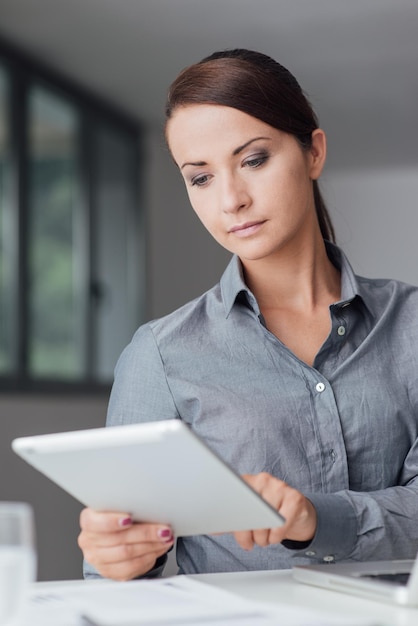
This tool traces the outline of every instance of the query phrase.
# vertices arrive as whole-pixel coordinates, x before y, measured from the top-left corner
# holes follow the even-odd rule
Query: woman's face
[[[286,250],[295,251],[318,231],[311,181],[319,177],[325,160],[325,135],[320,129],[313,132],[312,149],[304,151],[293,136],[278,130],[234,108],[215,105],[189,105],[177,109],[167,125],[167,139],[172,154],[184,178],[191,205],[206,228],[222,246],[239,256],[244,263],[274,257]]]

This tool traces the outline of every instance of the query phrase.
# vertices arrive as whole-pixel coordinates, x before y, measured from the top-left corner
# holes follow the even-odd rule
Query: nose
[[[244,181],[239,176],[227,175],[223,179],[219,189],[220,196],[219,201],[223,212],[228,213],[234,213],[248,206],[251,202],[249,193]]]

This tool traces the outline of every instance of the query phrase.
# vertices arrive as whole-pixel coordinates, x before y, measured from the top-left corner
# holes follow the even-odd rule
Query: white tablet
[[[177,536],[230,532],[241,530],[279,527],[285,522],[281,515],[259,495],[180,420],[167,420],[141,424],[84,430],[19,438],[12,442],[12,450],[82,503],[96,510],[130,512],[135,520],[170,524]]]

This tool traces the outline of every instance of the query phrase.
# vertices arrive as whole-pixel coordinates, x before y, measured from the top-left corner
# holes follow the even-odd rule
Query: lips
[[[230,228],[228,232],[234,234],[238,236],[249,236],[257,232],[262,226],[265,222],[265,220],[258,221],[254,221],[248,222],[241,224],[236,225]]]

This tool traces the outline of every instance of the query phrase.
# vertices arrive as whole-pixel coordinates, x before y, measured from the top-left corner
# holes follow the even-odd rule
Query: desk
[[[318,588],[300,583],[293,580],[291,572],[287,570],[275,571],[249,572],[193,575],[195,579],[239,594],[248,599],[276,603],[285,603],[300,607],[316,609],[334,614],[367,618],[373,619],[380,626],[418,626],[418,608],[405,608],[369,600],[350,595]]]
[[[301,608],[311,608],[330,614],[365,618],[380,626],[418,626],[418,608],[405,608],[383,603],[376,602],[337,592],[321,589],[294,581],[289,570],[276,571],[248,572],[193,575],[189,578],[241,595],[246,599],[279,604],[285,603]],[[68,584],[68,581],[35,583],[34,587],[40,591],[52,590],[63,584]],[[87,585],[85,581],[72,581],[70,585]]]

